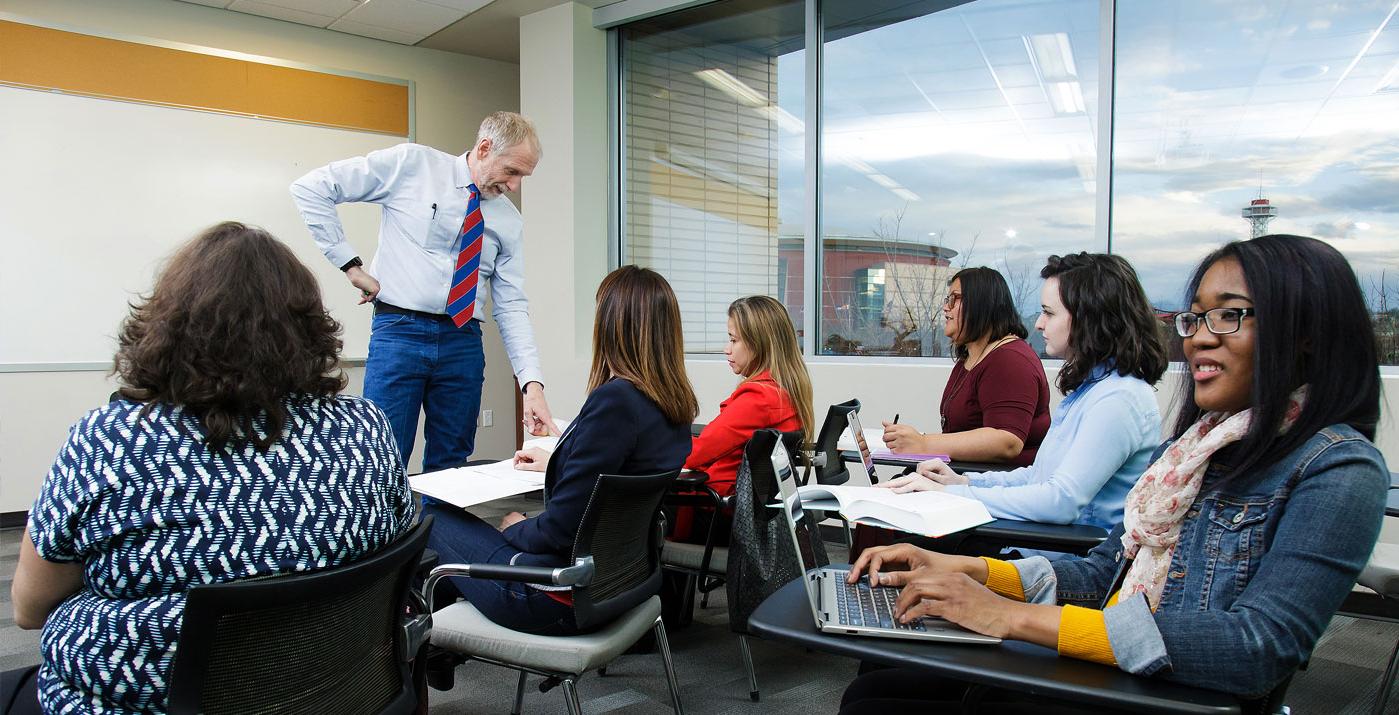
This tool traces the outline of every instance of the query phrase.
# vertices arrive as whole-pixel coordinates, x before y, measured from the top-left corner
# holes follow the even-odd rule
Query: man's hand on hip
[[[371,275],[358,266],[354,266],[345,271],[347,277],[353,286],[360,289],[361,297],[359,304],[364,304],[374,300],[380,290],[380,283]]]
[[[537,382],[529,382],[525,388],[523,402],[523,424],[526,431],[535,436],[546,436],[557,432],[551,413],[544,395],[543,386]]]

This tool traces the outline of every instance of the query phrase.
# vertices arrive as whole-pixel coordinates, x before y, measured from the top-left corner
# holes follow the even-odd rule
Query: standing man
[[[503,192],[518,191],[523,178],[531,175],[542,153],[533,125],[519,113],[494,112],[482,122],[473,148],[459,157],[411,142],[333,163],[307,173],[290,186],[291,194],[318,247],[361,293],[361,303],[373,302],[374,312],[363,394],[387,413],[405,465],[411,456],[420,408],[425,414],[424,471],[460,466],[472,454],[484,375],[481,318],[484,314],[485,284],[489,284],[494,316],[518,382],[524,389],[524,426],[535,435],[549,434],[555,428],[544,396],[540,364],[523,287],[522,216]],[[335,204],[366,201],[382,206],[378,249],[369,270],[346,239]]]

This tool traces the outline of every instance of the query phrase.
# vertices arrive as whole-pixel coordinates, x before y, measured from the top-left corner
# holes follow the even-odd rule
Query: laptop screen
[[[813,534],[809,526],[813,521],[805,518],[798,492],[795,477],[787,450],[779,438],[774,448],[771,458],[773,468],[777,478],[784,517],[786,519],[796,552],[801,560],[802,572],[809,573],[821,567],[813,546]],[[814,612],[819,610],[819,595],[816,584],[811,578],[802,578],[803,582],[808,594]]]
[[[877,483],[877,478],[872,455],[858,416],[858,410],[851,410],[847,415],[848,425],[857,446],[857,451],[871,483]]]

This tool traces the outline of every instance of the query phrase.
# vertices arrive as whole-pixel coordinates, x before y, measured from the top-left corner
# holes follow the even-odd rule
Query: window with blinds
[[[687,353],[721,352],[726,338],[726,309],[735,298],[764,293],[786,301],[800,325],[803,128],[798,116],[802,103],[802,3],[778,1],[756,8],[747,2],[744,9],[706,6],[626,27],[622,40],[623,162],[623,260],[657,270],[671,282],[681,305]],[[781,241],[788,225],[795,240]]]

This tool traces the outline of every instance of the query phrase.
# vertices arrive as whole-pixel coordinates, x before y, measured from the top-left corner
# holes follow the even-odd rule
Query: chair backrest
[[[574,542],[573,556],[575,560],[592,557],[594,568],[592,580],[585,586],[574,587],[572,595],[576,627],[585,632],[609,623],[629,610],[659,592],[661,582],[660,561],[660,533],[656,526],[661,499],[679,473],[679,469],[659,474],[642,476],[601,475],[587,505]]]
[[[774,429],[761,429],[754,432],[744,449],[744,457],[749,469],[754,497],[754,504],[766,504],[775,499],[778,492],[777,479],[772,466],[772,452],[779,437],[783,442],[789,455],[797,455],[804,435],[801,431],[781,432]],[[763,515],[769,517],[780,513],[776,510],[766,510]]]
[[[433,523],[430,516],[393,543],[358,561],[316,572],[196,586],[189,591],[168,696],[170,713],[410,713],[416,709],[417,698],[403,650],[405,610],[411,581]]]
[[[830,406],[815,445],[816,453],[825,457],[824,464],[816,468],[816,481],[820,484],[835,485],[842,484],[849,480],[849,471],[840,456],[838,444],[841,437],[848,427],[848,413],[861,409],[859,399],[851,400]]]

